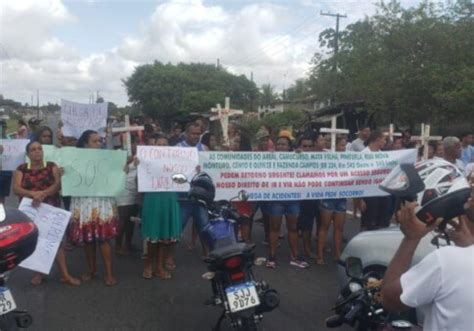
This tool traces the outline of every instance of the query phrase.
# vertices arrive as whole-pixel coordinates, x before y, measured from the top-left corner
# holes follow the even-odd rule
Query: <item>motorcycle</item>
[[[325,320],[327,328],[335,328],[345,324],[349,325],[359,331],[388,331],[403,330],[408,331],[413,330],[422,331],[421,327],[417,326],[409,320],[389,313],[385,311],[382,305],[381,292],[383,277],[377,273],[372,271],[364,275],[363,272],[362,261],[358,258],[349,256],[346,260],[346,274],[350,279],[346,286],[341,290],[339,297],[333,310],[337,313]]]
[[[22,310],[18,310],[15,301],[11,292],[7,287],[7,283],[9,272],[17,266],[22,261],[32,254],[36,247],[38,236],[38,230],[35,224],[23,213],[17,210],[7,209],[0,202],[0,330],[5,331],[16,330],[19,328],[28,328],[33,322],[32,316],[27,312]]]
[[[232,327],[238,330],[257,330],[257,325],[263,318],[263,313],[273,311],[279,304],[279,297],[277,291],[273,289],[265,282],[256,280],[252,271],[255,258],[254,250],[256,245],[237,242],[235,226],[240,217],[230,203],[234,200],[246,201],[249,197],[245,191],[240,191],[238,197],[228,200],[213,201],[209,199],[200,199],[190,193],[190,197],[205,207],[208,211],[209,221],[200,232],[201,240],[210,248],[210,254],[205,260],[208,271],[203,277],[211,282],[212,298],[205,303],[208,305],[221,306],[223,311],[212,330],[219,330],[224,319],[228,318]],[[197,175],[190,181],[182,174],[173,175],[173,181],[180,184],[189,182],[191,187],[191,193],[193,189],[193,181]]]

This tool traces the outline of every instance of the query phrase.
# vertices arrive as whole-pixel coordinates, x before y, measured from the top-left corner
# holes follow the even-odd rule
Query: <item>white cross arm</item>
[[[322,128],[321,127],[320,132],[325,133],[329,133],[344,134],[348,134],[349,132],[349,130],[343,129],[336,129],[326,128]]]
[[[443,139],[443,137],[441,136],[432,136],[428,137],[420,136],[412,136],[411,139],[411,141],[439,141]]]
[[[388,132],[384,132],[384,135],[387,136],[401,137],[402,135],[402,133],[398,133],[396,132],[392,133]]]
[[[127,132],[140,131],[144,131],[144,127],[142,126],[137,126],[133,127],[126,127],[112,128],[112,132],[115,133]]]

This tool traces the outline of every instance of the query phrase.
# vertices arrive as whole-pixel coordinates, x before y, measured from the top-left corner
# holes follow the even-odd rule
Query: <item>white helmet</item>
[[[469,183],[460,170],[454,165],[442,159],[432,159],[419,162],[414,165],[408,164],[402,164],[393,169],[386,179],[381,183],[380,188],[385,191],[403,199],[415,201],[418,203],[416,214],[419,219],[424,222],[430,224],[440,218],[444,220],[439,228],[444,228],[447,222],[451,219],[464,213],[464,205],[470,196],[471,190]]]

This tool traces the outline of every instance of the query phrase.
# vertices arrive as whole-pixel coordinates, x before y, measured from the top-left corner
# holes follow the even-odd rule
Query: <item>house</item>
[[[258,107],[258,112],[260,119],[268,114],[276,113],[280,113],[286,110],[295,110],[308,111],[313,112],[323,107],[327,104],[315,96],[300,99],[288,100],[278,100],[268,105]]]

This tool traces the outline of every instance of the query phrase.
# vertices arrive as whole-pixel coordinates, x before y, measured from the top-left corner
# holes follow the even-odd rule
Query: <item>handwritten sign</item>
[[[72,102],[62,99],[61,102],[61,120],[64,125],[62,129],[63,135],[79,138],[84,131],[89,130],[93,130],[98,131],[101,136],[105,137],[105,132],[107,116],[107,103],[89,104],[84,104]]]
[[[1,169],[7,171],[14,171],[21,164],[25,162],[25,150],[26,146],[30,141],[26,139],[14,139],[12,140],[0,140],[0,145],[2,145],[4,150],[1,156]]]
[[[364,153],[346,152],[342,153],[332,152],[323,153],[243,152],[238,153],[220,152],[200,152],[201,168],[212,177],[216,186],[216,200],[227,199],[237,196],[239,190],[246,190],[249,194],[251,200],[294,200],[352,198],[387,195],[377,187],[396,165],[402,163],[414,163],[416,159],[416,149],[386,152]]]
[[[114,197],[124,190],[125,180],[125,176],[124,167],[126,163],[126,151],[118,151],[95,149],[69,148],[61,148],[59,164],[63,167],[65,172],[62,178],[62,192],[64,196],[110,197]]]
[[[137,156],[140,162],[138,166],[138,188],[139,192],[161,192],[166,191],[185,192],[189,190],[189,184],[177,184],[172,181],[172,175],[179,173],[187,175],[190,179],[195,172],[195,168],[200,163],[197,148],[172,147],[138,146],[137,152]]]
[[[20,266],[32,270],[45,274],[49,274],[58,249],[63,237],[71,216],[71,213],[62,209],[56,208],[43,202],[38,208],[32,207],[32,200],[28,198],[23,198],[20,204],[19,209],[30,217],[34,222],[38,228],[39,234],[37,245],[35,250],[31,256],[21,262]]]

